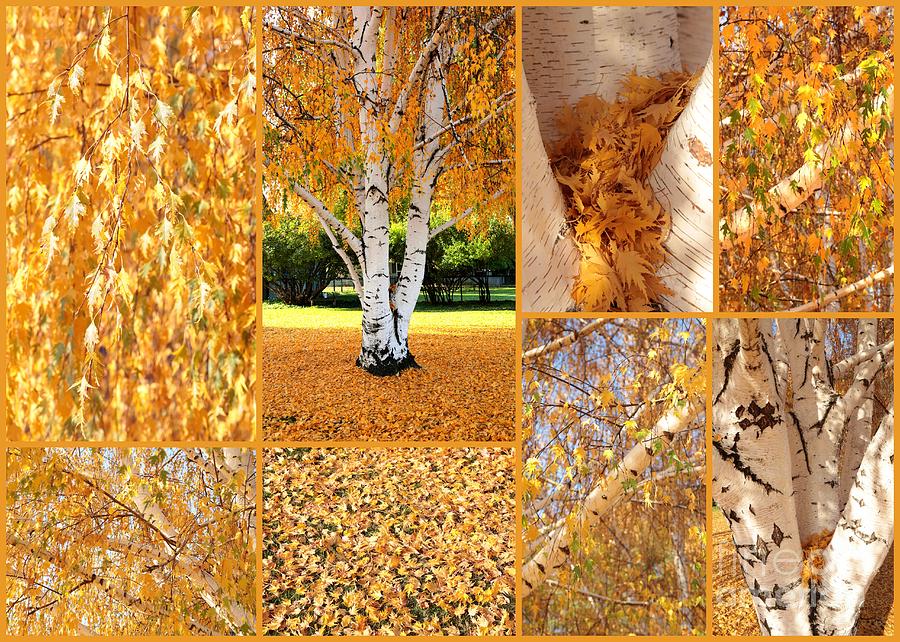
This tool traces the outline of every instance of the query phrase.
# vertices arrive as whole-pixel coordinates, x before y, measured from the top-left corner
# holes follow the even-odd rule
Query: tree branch
[[[584,528],[591,528],[613,506],[623,494],[626,481],[634,480],[645,470],[652,460],[653,446],[660,441],[670,443],[676,434],[699,414],[701,407],[695,403],[688,403],[683,409],[670,411],[657,421],[647,438],[634,445],[624,458],[596,489],[592,491],[578,508],[576,517],[569,528],[563,527],[550,537],[548,542],[523,568],[523,599],[534,589],[568,563],[571,553],[570,548],[573,536]]]
[[[596,319],[585,324],[581,327],[575,330],[570,332],[564,336],[551,341],[543,345],[529,350],[522,354],[522,360],[524,364],[535,360],[541,356],[549,353],[557,351],[574,343],[578,340],[592,333],[600,328],[606,321],[606,319]]]
[[[806,312],[819,310],[823,307],[835,301],[867,288],[892,276],[894,272],[894,265],[889,267],[856,282],[840,289],[824,297],[796,307],[789,310],[789,312]]]
[[[409,100],[428,68],[432,58],[444,34],[450,26],[452,21],[446,18],[446,13],[449,9],[441,7],[437,18],[440,22],[421,52],[399,95],[389,121],[389,131],[394,134],[398,131],[400,123],[406,111]]]
[[[551,579],[546,582],[551,585],[567,591],[574,592],[594,600],[598,600],[625,606],[649,606],[652,602],[632,600],[624,600],[613,598],[571,586],[562,584],[555,579]]]
[[[854,368],[861,363],[868,361],[881,354],[881,359],[885,360],[887,355],[893,352],[894,346],[894,341],[893,339],[871,349],[861,351],[844,359],[832,367],[833,376],[836,378],[845,375],[850,370]]]
[[[429,240],[433,238],[442,232],[454,226],[460,221],[469,215],[479,206],[491,200],[495,200],[504,194],[508,190],[504,189],[503,190],[499,190],[486,199],[477,204],[472,206],[459,215],[431,229],[429,235]]]
[[[289,38],[305,43],[325,47],[337,47],[352,53],[353,49],[349,43],[335,39],[322,39],[312,38],[283,27],[277,25],[270,19],[264,19],[263,26],[267,29],[283,36]]]
[[[309,205],[313,208],[318,217],[327,221],[329,225],[333,227],[358,257],[361,263],[364,261],[362,244],[359,238],[348,228],[327,208],[323,202],[297,181],[293,181],[291,184],[293,191],[298,195]]]

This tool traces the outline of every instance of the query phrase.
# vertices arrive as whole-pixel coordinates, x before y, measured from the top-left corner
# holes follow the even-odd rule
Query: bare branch
[[[850,356],[833,366],[832,372],[835,378],[840,377],[844,375],[859,364],[870,360],[881,354],[881,360],[886,360],[886,356],[892,352],[894,348],[894,341],[893,339],[883,344],[868,350],[864,350]]]
[[[504,189],[496,192],[488,198],[469,208],[459,215],[431,229],[429,236],[429,240],[433,238],[442,232],[454,226],[460,221],[469,215],[479,206],[491,200],[495,200],[505,193],[508,190]]]

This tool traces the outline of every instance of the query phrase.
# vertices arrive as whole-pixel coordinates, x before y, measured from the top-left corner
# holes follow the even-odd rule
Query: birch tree
[[[703,414],[705,333],[701,321],[534,320],[526,324],[523,348],[524,422],[523,426],[525,554],[521,589],[525,634],[670,634],[702,631],[705,609],[704,588]]]
[[[409,324],[420,293],[429,241],[445,230],[460,224],[473,232],[495,215],[507,213],[512,202],[514,74],[514,10],[509,8],[312,7],[270,9],[265,16],[265,100],[267,188],[279,196],[272,199],[278,214],[310,216],[322,226],[345,266],[362,306],[362,343],[357,365],[375,375],[390,375],[417,364],[408,347]],[[406,221],[405,247],[396,282],[391,277],[389,229],[392,218]],[[453,216],[440,222],[433,215],[433,203],[446,202]]]
[[[892,307],[894,179],[893,160],[894,14],[893,7],[724,7],[720,18],[721,212],[720,242],[727,251],[720,266],[724,310],[888,310]]]
[[[893,322],[868,319],[836,321],[806,318],[777,320],[731,319],[716,321],[713,372],[713,496],[730,525],[734,543],[763,635],[852,635],[867,590],[893,542]]]
[[[159,635],[166,634],[220,635],[251,634],[255,629],[255,459],[252,451],[236,449],[11,449],[7,456],[7,617],[11,634]]]

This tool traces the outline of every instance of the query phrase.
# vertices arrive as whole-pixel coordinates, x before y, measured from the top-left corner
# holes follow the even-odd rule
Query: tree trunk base
[[[392,356],[384,357],[380,357],[371,353],[365,360],[363,355],[357,358],[356,365],[368,373],[379,377],[392,376],[398,375],[405,370],[410,368],[417,369],[421,368],[411,353],[407,352],[405,356],[401,358],[397,358]]]

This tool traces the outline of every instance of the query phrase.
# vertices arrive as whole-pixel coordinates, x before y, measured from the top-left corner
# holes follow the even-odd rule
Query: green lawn
[[[512,328],[515,324],[515,310],[493,305],[466,304],[455,307],[438,307],[420,304],[413,315],[411,325],[411,332],[422,331],[461,330],[483,328]],[[361,312],[359,308],[317,306],[313,307],[300,307],[274,303],[263,303],[263,327],[300,328],[332,328],[359,329],[361,324]]]

